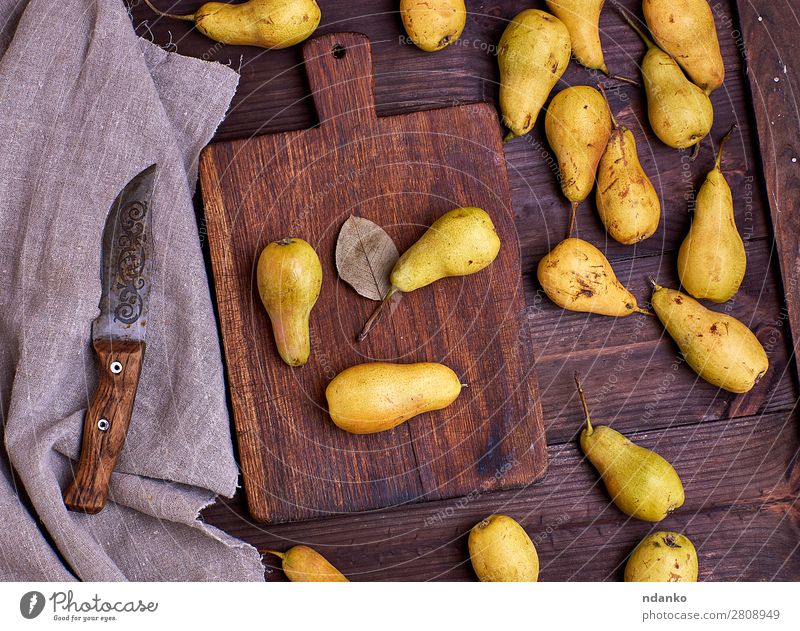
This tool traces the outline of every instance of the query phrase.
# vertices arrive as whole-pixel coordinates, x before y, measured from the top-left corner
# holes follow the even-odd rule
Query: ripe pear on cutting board
[[[642,39],[648,48],[640,67],[647,97],[648,117],[652,128],[657,137],[668,146],[675,148],[685,148],[697,145],[709,132],[713,124],[713,107],[707,94],[699,87],[687,79],[677,62],[667,53],[660,49],[628,16],[623,14],[623,17]]]
[[[552,13],[565,24],[569,32],[573,54],[578,62],[587,68],[601,71],[608,75],[608,70],[604,60],[599,31],[599,18],[606,0],[547,0],[546,4]]]
[[[683,505],[685,497],[682,481],[671,464],[655,452],[635,444],[620,433],[608,426],[595,426],[591,422],[587,403],[577,372],[574,377],[585,416],[586,428],[581,431],[580,446],[585,455],[598,471],[613,502],[621,511],[631,517],[651,522],[658,522],[665,518],[673,511]]]
[[[735,393],[743,393],[752,389],[768,370],[769,362],[764,348],[750,329],[734,317],[708,309],[689,296],[676,290],[663,287],[652,281],[654,289],[651,301],[654,311],[678,346],[687,362],[698,375],[713,385]]]
[[[527,9],[518,14],[506,27],[498,46],[498,61],[500,73],[499,101],[503,124],[510,130],[506,140],[528,133],[533,127],[540,111],[552,89],[566,70],[570,59],[571,45],[569,32],[564,23],[549,13],[535,9]]]
[[[568,234],[571,234],[577,205],[588,197],[595,183],[598,164],[606,148],[612,129],[611,114],[605,98],[595,89],[589,86],[573,86],[558,93],[552,100],[548,108],[545,119],[545,129],[548,142],[556,155],[562,192],[572,204],[572,217]]]
[[[600,250],[586,241],[575,238],[566,238],[541,259],[537,269],[537,277],[544,291],[553,302],[565,309],[611,316],[626,316],[636,312],[652,315],[638,307],[636,299],[618,280],[609,262]]]
[[[646,23],[657,44],[677,61],[692,81],[708,94],[723,85],[725,70],[712,11],[706,0],[643,0],[642,7]]]
[[[620,243],[630,245],[648,238],[654,234],[660,223],[661,209],[659,197],[639,161],[635,138],[630,130],[618,124],[616,117],[611,113],[613,128],[609,141],[598,166],[597,179],[596,204],[600,218],[610,236]]]
[[[257,266],[257,284],[262,302],[270,318],[277,348],[283,361],[290,366],[300,366],[306,363],[310,355],[310,342],[309,319],[311,311],[318,298],[322,282],[322,268],[315,250],[304,240],[297,238],[285,238],[267,245],[260,255]]]
[[[475,207],[464,207],[454,209],[439,217],[413,245],[403,253],[395,264],[390,275],[391,288],[365,325],[358,337],[358,341],[363,341],[379,317],[385,304],[398,292],[411,292],[446,277],[471,275],[484,269],[494,261],[500,251],[500,240],[490,216],[482,209]]]
[[[343,430],[357,434],[368,434],[389,430],[419,414],[445,408],[455,401],[462,389],[462,385],[456,373],[448,367],[438,363],[424,362],[409,364],[399,364],[383,362],[371,362],[350,367],[337,375],[329,384],[326,390],[329,413],[334,423]]]
[[[736,294],[743,280],[746,269],[746,253],[742,239],[736,227],[731,190],[721,170],[722,153],[731,133],[731,129],[720,143],[714,168],[709,172],[697,196],[692,224],[688,233],[679,250],[678,263],[678,272],[682,287],[695,298],[711,300],[718,303],[726,302]]]

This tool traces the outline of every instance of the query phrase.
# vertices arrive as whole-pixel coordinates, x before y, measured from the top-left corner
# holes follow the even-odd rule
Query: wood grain
[[[712,95],[716,122],[696,161],[661,144],[648,127],[642,90],[625,85],[607,87],[615,113],[635,134],[641,160],[663,201],[662,226],[653,238],[630,248],[607,239],[590,197],[578,212],[578,233],[605,251],[621,278],[646,303],[645,274],[654,273],[664,282],[674,284],[675,254],[690,224],[692,198],[712,164],[715,144],[735,121],[740,127],[726,150],[722,168],[732,188],[737,224],[748,247],[748,270],[743,289],[731,306],[733,315],[761,330],[762,341],[771,345],[769,379],[745,397],[731,397],[695,380],[691,371],[676,362],[675,348],[653,320],[624,318],[617,320],[560,311],[543,298],[532,273],[541,255],[563,237],[568,217],[541,124],[530,135],[504,145],[521,253],[527,313],[523,353],[535,353],[552,465],[544,482],[525,491],[472,494],[464,498],[263,529],[250,521],[241,497],[206,510],[206,520],[261,547],[301,542],[317,547],[356,580],[397,580],[474,579],[467,560],[465,532],[479,518],[500,509],[520,517],[536,538],[543,564],[542,580],[620,580],[623,559],[649,526],[617,518],[611,507],[591,526],[586,516],[606,505],[589,467],[571,468],[578,457],[572,439],[582,422],[571,376],[574,369],[582,371],[594,417],[643,440],[656,436],[660,451],[678,459],[678,468],[700,467],[688,489],[687,505],[670,518],[669,526],[681,529],[701,546],[700,578],[719,580],[800,580],[798,505],[797,426],[790,327],[797,332],[796,278],[800,214],[797,198],[797,111],[798,77],[791,52],[798,28],[786,3],[711,1],[726,68],[726,84]],[[498,74],[494,47],[508,20],[532,4],[523,0],[472,1],[462,39],[442,51],[430,55],[400,41],[402,30],[395,0],[324,0],[319,34],[348,28],[368,34],[374,44],[376,114],[388,116],[462,103],[496,102]],[[317,119],[297,48],[267,52],[249,48],[218,46],[184,24],[156,19],[140,3],[133,10],[137,30],[184,53],[241,67],[242,78],[231,112],[217,133],[220,140],[311,127]],[[603,49],[611,71],[636,77],[645,47],[608,5],[600,20]],[[572,63],[557,87],[594,84],[600,77]],[[204,0],[179,0],[175,12],[194,11]],[[640,0],[622,0],[624,6],[640,16]],[[776,264],[780,255],[788,308]],[[770,211],[779,218],[780,229],[774,233]],[[270,580],[283,578],[281,572],[267,571]],[[700,430],[709,432],[707,440],[695,440]],[[426,525],[442,513],[446,519]]]
[[[361,515],[272,527],[258,532],[247,526],[241,504],[218,505],[213,511],[215,523],[261,548],[283,549],[298,541],[316,547],[353,580],[474,580],[466,552],[466,535],[472,526],[490,513],[499,512],[518,518],[534,540],[542,561],[542,580],[601,580],[621,578],[619,566],[641,537],[651,529],[677,529],[689,535],[698,546],[703,580],[762,580],[771,578],[770,572],[784,579],[798,575],[800,560],[792,557],[800,534],[800,511],[794,501],[800,488],[800,478],[795,461],[798,445],[796,422],[792,414],[784,413],[628,435],[633,441],[658,452],[672,462],[684,482],[687,497],[684,506],[657,526],[630,519],[613,506],[595,470],[581,455],[576,441],[549,447],[550,466],[545,480],[522,490],[480,494],[458,499],[381,512],[377,515]],[[272,571],[267,578],[282,581],[282,573]],[[763,545],[763,553],[752,556]]]
[[[320,122],[317,128],[209,146],[201,159],[201,176],[237,435],[250,511],[257,520],[277,522],[378,508],[530,483],[545,471],[545,439],[532,362],[520,342],[524,300],[518,247],[496,113],[487,105],[477,104],[394,117],[375,117],[370,42],[361,34],[341,33],[310,40],[304,47],[305,66]],[[503,244],[499,257],[485,270],[469,277],[449,278],[404,296],[392,314],[386,314],[363,344],[353,341],[377,303],[362,299],[337,277],[333,258],[338,230],[351,213],[383,225],[403,252],[440,215],[456,206],[480,206],[490,214]],[[436,361],[452,367],[469,386],[454,404],[442,411],[423,415],[387,433],[353,436],[334,427],[325,412],[323,391],[332,377],[345,368],[367,361]],[[267,318],[254,295],[253,265],[265,243],[288,236],[305,238],[319,251],[324,271],[323,289],[311,316],[313,357],[303,369],[288,369],[277,356]]]
[[[757,141],[764,167],[764,178],[778,252],[789,318],[795,341],[793,346],[796,352],[800,330],[800,285],[797,280],[800,267],[800,160],[800,113],[797,108],[800,97],[800,77],[795,67],[789,71],[788,62],[794,59],[798,25],[796,12],[790,14],[781,2],[759,4],[758,8],[748,1],[738,0],[737,5],[741,21],[743,41],[750,53],[747,57],[747,74],[757,126]]]
[[[74,478],[64,493],[65,504],[70,510],[94,514],[103,509],[108,498],[110,478],[124,444],[130,422],[137,390],[145,348],[145,342],[129,341],[96,340],[92,343],[99,362],[99,382],[85,417],[80,458]],[[115,374],[111,368],[113,362],[121,363],[121,371]],[[107,423],[106,430],[98,426],[102,420]]]

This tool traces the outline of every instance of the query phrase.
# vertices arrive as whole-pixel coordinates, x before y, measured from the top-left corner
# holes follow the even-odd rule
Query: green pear
[[[596,204],[601,220],[609,234],[617,241],[624,244],[633,244],[648,238],[654,234],[660,223],[661,208],[658,195],[640,163],[634,136],[626,127],[620,126],[612,113],[613,129],[608,143],[599,164],[597,176]]]
[[[500,74],[499,101],[503,124],[510,130],[506,140],[528,133],[533,127],[540,111],[549,94],[568,66],[571,47],[569,32],[566,26],[556,17],[546,12],[534,9],[527,9],[518,14],[507,26],[501,38],[498,48],[498,59]]]
[[[546,4],[552,13],[565,24],[569,32],[573,54],[578,62],[589,69],[597,69],[608,75],[608,70],[604,60],[599,31],[599,18],[606,0],[547,0]]]
[[[679,250],[678,263],[678,272],[682,286],[689,294],[699,299],[708,299],[718,303],[726,302],[736,294],[743,280],[746,269],[746,255],[744,245],[735,223],[731,190],[721,170],[721,159],[723,150],[732,132],[728,132],[721,142],[717,153],[715,166],[708,174],[697,196],[692,225]]]
[[[698,375],[713,385],[735,393],[743,393],[752,389],[768,370],[769,362],[764,348],[750,329],[734,317],[707,309],[691,297],[676,290],[662,287],[653,281],[654,290],[651,301],[654,311],[679,347],[687,362]]]
[[[283,571],[288,579],[293,582],[350,582],[344,575],[320,554],[310,547],[302,545],[297,545],[284,552],[266,550],[262,552],[274,555],[281,559]]]
[[[316,252],[306,241],[296,238],[287,238],[266,245],[259,258],[257,268],[257,283],[261,299],[270,319],[279,353],[284,362],[292,367],[306,364],[310,354],[310,342],[309,321],[310,313],[318,298],[322,282],[322,268]]]
[[[545,128],[547,139],[557,158],[562,192],[572,204],[573,220],[577,205],[589,195],[595,183],[598,164],[607,145],[612,129],[610,110],[604,97],[594,88],[587,86],[573,86],[558,93],[552,100],[548,108],[545,119]]]
[[[434,52],[442,49],[459,38],[464,28],[466,20],[466,10],[464,0],[400,0],[400,13],[403,24],[407,33],[416,46],[427,52]]]
[[[706,0],[643,0],[642,7],[646,23],[657,44],[677,61],[693,82],[709,94],[723,84],[725,71],[712,11]]]
[[[708,134],[713,124],[713,107],[707,94],[699,87],[687,79],[677,62],[667,53],[657,47],[631,19],[623,15],[628,24],[638,33],[648,48],[641,65],[641,71],[647,96],[648,116],[652,128],[657,137],[668,146],[675,148],[684,148],[696,145]]]
[[[655,452],[635,444],[620,433],[607,426],[592,426],[587,403],[577,373],[575,380],[585,416],[586,427],[580,434],[580,446],[585,455],[598,471],[614,504],[628,516],[651,522],[659,522],[684,503],[684,489],[680,478],[671,464]]]
[[[696,550],[691,541],[683,535],[675,532],[661,532],[650,533],[640,542],[631,554],[625,567],[624,576],[624,582],[697,582],[698,576],[698,558]]]
[[[522,526],[514,519],[506,515],[494,514],[482,520],[471,529],[468,539],[468,548],[473,569],[481,582],[537,582],[539,574],[539,558],[535,546]]]
[[[384,306],[391,298],[401,292],[411,292],[446,277],[471,275],[482,270],[492,263],[499,253],[500,241],[490,217],[484,210],[476,207],[461,207],[450,211],[438,218],[417,241],[396,262],[390,274],[391,288],[366,323],[358,337],[358,341],[363,341],[380,316]]]
[[[537,277],[544,291],[553,302],[565,309],[611,316],[626,316],[636,312],[649,314],[638,307],[636,299],[618,280],[609,262],[600,250],[586,241],[575,238],[566,238],[541,259],[537,269]]]

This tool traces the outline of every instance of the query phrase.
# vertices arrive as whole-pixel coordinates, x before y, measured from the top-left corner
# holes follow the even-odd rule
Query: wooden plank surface
[[[339,33],[315,38],[303,46],[305,64],[321,125],[313,129],[213,144],[203,153],[200,169],[207,224],[240,457],[250,513],[261,522],[278,523],[465,495],[475,488],[490,490],[530,484],[544,473],[546,450],[543,422],[531,355],[519,345],[525,301],[517,240],[499,128],[493,108],[482,103],[377,119],[372,92],[372,62],[369,40],[360,34]],[[355,338],[377,303],[362,298],[337,277],[334,256],[339,228],[352,213],[384,226],[402,252],[408,248],[437,217],[458,206],[479,206],[491,216],[503,246],[495,262],[474,276],[445,279],[404,296],[392,313],[386,315],[362,344]],[[334,426],[327,415],[324,392],[332,377],[350,366],[372,361],[408,362],[435,361],[450,366],[468,386],[449,408],[418,417],[390,431],[369,435],[351,435]],[[268,242],[287,237],[303,237],[319,252],[323,269],[322,292],[311,314],[312,356],[303,368],[285,366],[276,352],[271,327],[257,296],[253,272],[259,252]]]
[[[748,271],[742,291],[729,306],[735,316],[754,324],[770,350],[772,369],[757,391],[736,398],[697,381],[690,370],[676,361],[675,349],[654,321],[633,316],[619,320],[562,312],[544,299],[533,272],[540,256],[564,234],[568,209],[558,190],[541,123],[530,136],[505,145],[522,259],[528,318],[524,337],[537,361],[551,461],[548,477],[536,487],[347,517],[265,528],[252,524],[240,497],[206,511],[206,520],[261,547],[302,542],[317,546],[357,580],[473,579],[466,557],[465,533],[475,520],[500,509],[521,519],[536,540],[543,562],[542,580],[618,580],[624,557],[651,526],[628,520],[609,507],[588,465],[580,462],[574,438],[582,421],[570,377],[575,368],[583,373],[594,415],[676,459],[680,472],[696,471],[687,485],[687,504],[664,524],[682,530],[699,544],[703,580],[800,580],[798,485],[797,387],[791,372],[789,321],[797,332],[797,307],[787,310],[776,264],[780,253],[787,294],[795,306],[798,231],[797,176],[797,73],[789,60],[796,33],[783,3],[724,2],[712,2],[727,73],[725,85],[711,96],[716,111],[712,140],[717,142],[734,121],[740,128],[726,151],[723,167],[733,190],[737,222],[748,250]],[[324,17],[319,32],[350,29],[367,33],[374,43],[377,113],[385,116],[456,103],[497,100],[497,77],[494,48],[507,21],[531,2],[471,2],[465,33],[457,43],[432,56],[400,42],[402,28],[394,0],[320,1]],[[653,238],[633,248],[607,240],[590,199],[579,211],[579,234],[606,251],[619,275],[642,301],[648,298],[644,276],[653,272],[664,282],[674,282],[675,254],[690,223],[690,201],[713,162],[714,143],[706,139],[697,160],[659,144],[645,120],[642,92],[629,85],[609,91],[614,111],[636,136],[642,161],[662,197],[664,222]],[[296,49],[268,52],[215,45],[182,24],[153,19],[145,9],[134,8],[134,24],[148,18],[157,43],[173,42],[177,51],[241,67],[242,79],[233,109],[219,131],[219,138],[242,138],[261,133],[308,127],[315,119]],[[613,71],[635,77],[644,49],[635,36],[608,7],[600,18],[606,62]],[[572,63],[559,85],[592,84],[598,77]],[[767,191],[784,224],[774,242]],[[181,0],[175,8],[195,9],[201,1]],[[622,4],[638,13],[638,1],[626,0]],[[282,580],[281,572],[267,572],[268,579]]]

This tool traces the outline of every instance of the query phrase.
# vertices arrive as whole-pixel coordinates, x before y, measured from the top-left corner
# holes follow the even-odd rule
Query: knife
[[[99,382],[84,419],[81,453],[74,479],[65,491],[64,501],[68,509],[93,514],[103,509],[108,496],[110,478],[124,443],[131,418],[145,349],[145,334],[148,316],[148,302],[151,286],[152,247],[151,228],[151,206],[156,170],[155,163],[135,176],[117,196],[110,209],[103,232],[100,313],[92,324],[92,343],[100,364]]]

